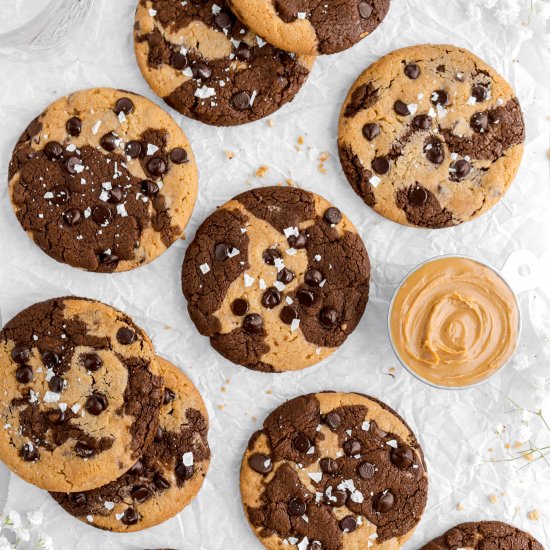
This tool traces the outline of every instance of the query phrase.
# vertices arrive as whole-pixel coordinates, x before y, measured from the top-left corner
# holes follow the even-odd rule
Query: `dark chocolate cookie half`
[[[160,424],[155,436],[139,460],[123,476],[100,488],[85,492],[52,493],[53,498],[69,513],[82,521],[99,528],[119,532],[138,531],[161,523],[178,513],[191,501],[200,490],[209,465],[210,453],[207,439],[208,427],[208,415],[203,401],[198,391],[192,383],[178,368],[161,358],[156,358],[165,386],[160,414]]]
[[[44,489],[58,491],[80,491],[99,487],[123,474],[136,462],[157,431],[162,396],[162,381],[150,339],[125,314],[100,302],[68,296],[35,304],[16,315],[0,333],[0,436],[0,459],[15,473],[27,481]]]
[[[242,193],[218,209],[203,222],[186,253],[182,275],[183,291],[188,303],[188,311],[199,332],[209,337],[213,347],[230,361],[256,370],[275,372],[303,369],[324,359],[343,343],[356,327],[362,317],[369,295],[370,263],[364,244],[350,220],[322,197],[301,189],[285,187],[266,187]]]
[[[241,465],[241,493],[244,509],[253,531],[266,548],[273,550],[286,547],[307,550],[354,550],[360,548],[399,548],[409,539],[421,518],[427,501],[428,479],[421,448],[409,427],[391,408],[376,399],[356,393],[323,392],[295,398],[278,407],[264,420],[263,429],[255,433],[250,440]]]
[[[9,169],[9,191],[13,207],[20,224],[37,245],[55,260],[89,271],[102,272],[126,271],[152,261],[180,238],[193,210],[197,191],[197,171],[192,151],[184,133],[170,116],[148,99],[129,92],[104,88],[98,88],[74,93],[56,101],[28,126],[15,147]]]
[[[299,56],[279,50],[252,33],[235,17],[225,0],[189,1],[183,3],[179,0],[140,0],[137,8],[134,35],[136,55],[139,67],[152,89],[172,107],[183,114],[209,124],[220,126],[244,124],[269,115],[294,98],[306,80],[314,62],[314,56]]]
[[[522,158],[525,129],[522,112],[517,97],[505,80],[484,62],[466,50],[447,45],[421,45],[394,51],[366,69],[352,86],[341,110],[338,141],[341,164],[349,183],[368,205],[386,218],[407,225],[434,228],[453,226],[473,219],[491,209],[504,195],[514,178]]]

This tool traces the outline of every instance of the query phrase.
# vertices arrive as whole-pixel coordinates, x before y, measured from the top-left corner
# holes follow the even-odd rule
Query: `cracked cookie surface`
[[[269,115],[294,98],[306,80],[314,62],[314,56],[298,56],[275,48],[248,30],[235,16],[225,0],[198,2],[190,0],[183,5],[179,0],[139,0],[134,31],[135,52],[140,69],[151,88],[173,108],[185,115],[211,125],[224,126],[243,124]]]
[[[199,492],[208,469],[210,454],[207,438],[208,428],[208,415],[203,401],[196,387],[179,369],[164,359],[156,357],[165,386],[160,414],[159,428],[154,439],[145,450],[139,461],[120,478],[102,487],[90,491],[75,493],[52,493],[53,498],[69,513],[82,521],[99,528],[119,532],[138,531],[163,522],[181,511]]]
[[[421,550],[453,550],[457,548],[476,550],[490,549],[495,550],[544,550],[542,545],[529,534],[508,524],[496,521],[481,521],[460,524],[447,531],[446,533],[423,546]]]
[[[345,341],[360,321],[368,300],[370,273],[370,263],[364,244],[350,220],[322,197],[298,188],[266,187],[242,193],[218,209],[204,221],[186,252],[182,273],[182,284],[190,316],[200,333],[209,337],[213,347],[230,361],[259,371],[274,372],[303,369],[323,360]]]
[[[362,548],[398,549],[411,536],[423,513],[427,498],[428,480],[422,451],[412,431],[394,411],[382,402],[362,394],[324,392],[295,398],[278,407],[264,421],[263,428],[251,437],[241,465],[241,493],[244,509],[253,531],[265,547],[271,550],[286,548],[314,550],[354,550]]]
[[[185,135],[171,117],[148,99],[129,92],[104,88],[96,88],[77,92],[57,100],[29,125],[16,144],[9,168],[9,193],[16,216],[25,231],[43,251],[56,260],[85,270],[99,272],[126,271],[154,260],[181,236],[193,209],[197,192],[197,171],[192,151]]]
[[[228,0],[231,6],[239,18],[255,32],[269,42],[282,49],[302,54],[331,54],[345,50],[373,32],[380,24],[387,14],[391,0],[332,0],[328,2],[321,0]]]
[[[0,334],[0,459],[15,473],[27,481],[44,489],[56,491],[78,491],[96,488],[118,477],[132,466],[156,433],[162,396],[162,383],[152,345],[146,334],[125,314],[100,302],[67,296],[38,303],[22,311],[7,324]]]
[[[388,219],[407,225],[431,228],[449,227],[471,220],[488,211],[502,198],[513,180],[521,162],[525,132],[524,120],[518,100],[507,82],[484,62],[466,50],[444,45],[423,45],[397,50],[380,59],[363,72],[349,91],[340,115],[338,144],[341,163],[349,183],[366,204]]]

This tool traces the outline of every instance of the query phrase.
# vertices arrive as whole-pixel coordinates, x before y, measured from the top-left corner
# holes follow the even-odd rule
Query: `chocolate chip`
[[[461,159],[451,164],[451,168],[454,172],[455,177],[459,180],[463,179],[470,173],[471,167],[469,162]]]
[[[20,455],[24,461],[30,462],[35,461],[39,459],[39,455],[38,451],[36,447],[30,444],[26,444],[21,448]]]
[[[17,368],[15,375],[17,381],[22,384],[26,384],[30,383],[33,379],[33,372],[31,367],[27,365],[22,365]]]
[[[66,225],[70,226],[74,226],[79,223],[82,217],[80,212],[78,209],[72,208],[70,209],[69,209],[63,213],[63,219]]]
[[[262,453],[255,453],[249,457],[248,462],[249,466],[255,471],[260,474],[265,475],[273,470],[273,465],[270,457]]]
[[[18,364],[24,364],[30,359],[31,355],[31,351],[28,347],[19,345],[14,347],[11,352],[11,357],[14,362]]]
[[[426,190],[422,187],[418,185],[412,187],[409,191],[408,196],[410,203],[417,206],[420,206],[426,203],[428,199],[428,194]]]
[[[368,462],[362,462],[357,469],[357,471],[360,477],[364,479],[370,479],[374,476],[375,472],[375,466],[372,464]]]
[[[150,180],[145,180],[141,182],[141,190],[146,196],[151,197],[157,194],[159,190],[159,186],[154,182]]]
[[[325,493],[325,503],[330,506],[338,508],[344,506],[347,500],[348,496],[345,491],[337,490],[332,490],[330,497]]]
[[[42,360],[44,365],[48,368],[53,368],[59,365],[60,363],[60,359],[58,355],[54,352],[49,350],[42,352]]]
[[[132,100],[126,97],[124,97],[117,100],[115,104],[114,110],[117,115],[121,112],[127,115],[131,114],[134,110],[134,104]]]
[[[65,163],[65,167],[68,172],[73,175],[77,173],[76,166],[81,164],[80,163],[80,159],[76,156],[72,156],[67,159]]]
[[[311,443],[308,437],[304,434],[300,433],[294,438],[293,442],[293,446],[295,450],[301,453],[305,453],[311,448]]]
[[[339,223],[342,219],[342,214],[340,210],[335,207],[329,207],[324,214],[324,221],[331,225],[335,225]]]
[[[90,371],[94,372],[98,370],[103,366],[103,362],[101,358],[95,353],[89,353],[82,356],[82,361],[85,368]]]
[[[159,426],[156,431],[155,435],[154,436],[154,441],[158,443],[162,442],[164,438],[164,433],[163,429]]]
[[[394,111],[399,115],[404,116],[408,116],[410,113],[408,105],[403,102],[404,101],[398,100],[394,103]]]
[[[281,297],[282,299],[281,293],[276,287],[271,287],[264,291],[262,297],[261,302],[264,307],[268,309],[272,309],[281,303]]]
[[[268,248],[263,251],[262,258],[264,262],[265,263],[269,265],[275,265],[275,260],[278,259],[282,258],[282,255],[280,251],[274,248]]]
[[[437,106],[438,105],[442,106],[443,107],[447,105],[449,100],[448,93],[444,90],[437,90],[433,92],[432,91],[431,100],[432,104]]]
[[[251,105],[251,98],[248,93],[244,91],[241,91],[234,94],[231,99],[231,102],[234,107],[239,110],[244,110],[248,109]]]
[[[192,69],[193,77],[197,79],[207,79],[211,77],[212,71],[208,65],[204,63],[200,62],[193,64]]]
[[[115,186],[109,191],[109,195],[107,201],[111,204],[118,204],[122,202],[124,193],[122,188],[119,186]]]
[[[410,467],[414,462],[414,455],[412,449],[408,446],[401,445],[394,449],[392,449],[390,457],[393,464],[402,469],[406,469]]]
[[[325,457],[320,460],[320,467],[323,472],[329,474],[336,474],[340,469],[337,461],[331,458]]]
[[[389,511],[393,508],[395,501],[394,495],[388,490],[375,496],[373,502],[373,508],[376,512],[381,513],[385,513]]]
[[[432,119],[430,116],[423,114],[419,115],[418,115],[413,118],[413,124],[416,128],[424,130],[431,128],[432,124]]]
[[[313,541],[308,545],[307,550],[322,550],[322,546],[320,542],[318,541]]]
[[[51,200],[52,204],[59,206],[65,204],[69,201],[70,195],[70,191],[66,187],[62,186],[56,186],[52,191],[53,196]]]
[[[88,397],[85,403],[85,408],[87,412],[95,416],[97,416],[103,412],[107,408],[108,404],[107,397],[103,394],[99,393],[95,393]]]
[[[338,320],[338,315],[336,310],[330,307],[324,307],[321,311],[319,315],[319,319],[321,323],[326,326],[332,326],[336,324]]]
[[[315,269],[310,269],[305,273],[304,278],[305,283],[309,285],[310,286],[315,286],[313,287],[319,286],[319,285],[323,280],[323,276],[320,271],[319,271]]]
[[[114,151],[117,147],[117,143],[119,139],[113,132],[109,132],[101,137],[100,144],[102,148],[109,152]]]
[[[287,507],[289,515],[294,516],[301,516],[305,514],[307,508],[306,503],[302,500],[298,498],[292,498],[288,503]]]
[[[163,490],[169,489],[171,485],[169,481],[167,480],[161,475],[157,473],[153,478],[153,482],[158,489]]]
[[[183,164],[188,162],[188,155],[185,149],[184,149],[180,147],[177,147],[171,150],[169,157],[170,159],[174,164]]]
[[[301,232],[296,236],[297,235],[290,235],[287,239],[289,246],[295,249],[303,249],[306,247],[307,243],[307,239],[305,234]]]
[[[142,151],[142,146],[140,142],[135,140],[131,140],[126,144],[125,149],[125,153],[128,157],[132,158],[136,158],[139,157]]]
[[[183,70],[187,67],[188,63],[188,61],[186,55],[185,55],[180,52],[176,52],[172,55],[171,60],[171,65],[177,70]]]
[[[257,334],[263,331],[263,320],[261,316],[257,314],[253,313],[245,316],[242,325],[244,331],[250,334]]]
[[[99,254],[99,260],[101,264],[111,267],[116,265],[119,261],[119,257],[115,254],[110,251],[104,251]]]
[[[53,425],[58,426],[64,423],[66,416],[64,412],[58,409],[54,409],[47,412],[47,417],[49,422]]]
[[[133,488],[131,492],[131,496],[133,500],[138,503],[142,503],[151,497],[152,494],[148,487],[144,486],[145,485],[141,485]]]
[[[87,498],[85,494],[83,493],[69,493],[68,498],[69,502],[73,505],[81,507],[85,506],[87,502]]]
[[[405,75],[410,79],[415,80],[420,76],[420,69],[418,65],[414,63],[410,63],[405,66],[404,71]]]
[[[294,278],[294,273],[290,270],[285,267],[280,271],[278,272],[277,276],[277,280],[285,285],[290,283]]]
[[[137,335],[130,329],[126,327],[122,327],[117,330],[116,338],[119,343],[123,345],[129,345],[133,343]]]
[[[76,137],[80,135],[82,128],[82,123],[80,118],[76,117],[71,117],[66,123],[66,129],[68,133],[72,136]]]
[[[357,523],[354,517],[350,515],[351,516],[347,516],[340,520],[339,525],[340,529],[345,532],[347,533],[355,531],[357,527]]]
[[[77,455],[83,458],[88,458],[94,455],[95,451],[95,449],[90,445],[84,442],[77,442],[74,448],[75,451]]]
[[[143,470],[144,469],[143,464],[141,461],[137,461],[128,471],[127,473],[131,475],[140,475]]]
[[[238,60],[241,61],[245,62],[250,60],[252,54],[251,53],[251,49],[244,43],[240,43],[238,47],[237,48],[235,55]]]
[[[429,144],[429,146],[426,146],[424,150],[426,154],[428,160],[434,164],[439,165],[445,160],[445,156],[442,144],[440,142]]]
[[[367,140],[371,141],[377,137],[380,133],[380,127],[378,124],[374,123],[368,123],[363,126],[362,131],[363,135]]]
[[[176,476],[181,480],[188,480],[192,478],[194,474],[194,467],[193,465],[187,466],[182,463],[180,463],[176,466],[175,470]]]
[[[231,25],[231,18],[229,14],[225,12],[220,12],[215,16],[214,20],[216,25],[221,29],[228,29]]]
[[[125,525],[130,526],[135,524],[139,521],[140,517],[136,510],[132,508],[128,508],[124,513],[121,519],[122,523]]]
[[[389,171],[390,167],[390,162],[388,158],[384,156],[379,157],[375,157],[371,163],[371,167],[376,173],[381,175],[385,174]]]
[[[349,456],[353,456],[361,453],[362,447],[360,441],[353,439],[349,439],[344,442],[343,447],[344,452]]]
[[[64,379],[57,375],[53,375],[48,382],[49,387],[52,392],[59,393],[63,390],[64,386]]]
[[[62,155],[64,150],[61,144],[55,141],[47,142],[44,148],[44,153],[47,158],[51,160],[55,160],[60,159]]]
[[[295,308],[291,306],[284,306],[280,313],[280,318],[282,322],[289,325],[291,324],[293,320],[298,319],[298,314]]]
[[[165,387],[164,391],[163,404],[166,405],[176,399],[176,395],[175,392],[170,389]]]
[[[237,298],[232,302],[231,307],[233,313],[238,316],[244,316],[248,312],[249,306],[247,301],[241,298]]]
[[[338,429],[341,425],[342,424],[342,420],[339,414],[333,411],[325,415],[324,420],[327,425],[333,430],[334,430]]]
[[[223,243],[219,243],[215,245],[214,250],[214,256],[217,261],[225,261],[229,256],[229,247],[227,244]]]
[[[487,129],[489,122],[488,115],[484,112],[480,112],[473,114],[470,120],[470,125],[475,131],[479,133],[483,133]]]
[[[316,299],[315,295],[312,291],[305,289],[299,289],[296,294],[298,301],[302,306],[306,307],[310,307],[314,305]]]
[[[102,225],[110,222],[113,216],[112,212],[107,206],[101,205],[96,205],[92,210],[92,218],[98,225]]]
[[[361,1],[358,6],[360,16],[364,19],[368,19],[372,14],[373,9],[371,5],[365,1]]]
[[[472,87],[472,92],[471,96],[475,98],[477,103],[481,103],[487,100],[487,99],[489,95],[488,91],[486,87],[482,85],[476,85]]]
[[[158,157],[154,157],[149,160],[147,164],[147,171],[154,176],[158,177],[164,175],[167,171],[168,168],[166,162],[162,158]]]

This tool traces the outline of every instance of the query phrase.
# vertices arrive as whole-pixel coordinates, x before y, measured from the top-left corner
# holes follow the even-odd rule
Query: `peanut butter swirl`
[[[426,263],[410,275],[396,293],[390,314],[390,328],[392,341],[401,360],[418,375],[427,381],[441,386],[458,387],[468,386],[484,380],[505,364],[511,357],[517,344],[519,329],[519,314],[517,302],[511,289],[495,271],[473,260],[456,257],[446,257]]]

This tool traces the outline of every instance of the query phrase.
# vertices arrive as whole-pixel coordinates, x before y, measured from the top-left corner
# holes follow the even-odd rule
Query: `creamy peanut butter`
[[[495,271],[474,260],[458,257],[445,257],[428,262],[409,275],[395,295],[390,314],[390,331],[393,344],[398,355],[408,367],[426,381],[442,386],[457,387],[469,386],[486,379],[508,361],[515,350],[519,333],[519,312],[517,302],[511,289]]]

